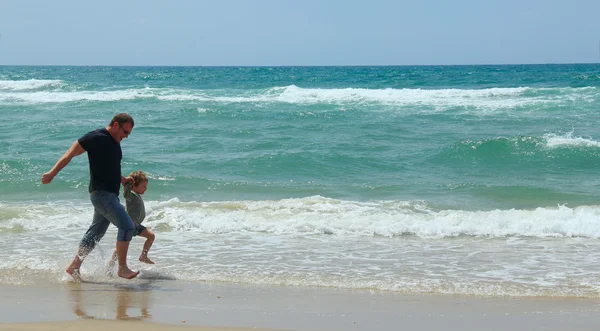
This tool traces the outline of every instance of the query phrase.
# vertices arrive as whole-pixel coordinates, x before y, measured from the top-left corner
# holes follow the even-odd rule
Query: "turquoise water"
[[[50,185],[40,185],[40,179],[77,138],[91,130],[106,126],[114,113],[129,112],[137,122],[130,137],[123,141],[123,171],[144,170],[152,177],[145,199],[149,210],[148,225],[158,230],[156,250],[167,264],[190,258],[194,251],[215,252],[211,263],[198,256],[198,269],[175,270],[176,278],[245,282],[265,265],[247,266],[241,259],[230,261],[237,271],[223,272],[222,261],[238,245],[254,259],[274,260],[287,244],[290,259],[312,240],[338,248],[331,250],[321,247],[310,256],[326,256],[333,269],[328,271],[313,267],[320,262],[282,267],[251,283],[271,283],[370,288],[407,291],[421,291],[486,294],[515,276],[514,284],[494,293],[517,295],[596,295],[596,289],[588,290],[588,281],[595,280],[598,262],[584,249],[574,249],[562,258],[540,254],[539,259],[551,259],[534,272],[521,264],[527,259],[518,254],[495,261],[499,254],[489,257],[506,270],[526,270],[492,279],[479,272],[460,274],[461,286],[453,281],[458,269],[450,267],[440,281],[429,268],[424,248],[449,249],[459,242],[455,266],[464,267],[463,255],[519,243],[521,252],[546,244],[560,250],[579,240],[593,247],[600,232],[597,188],[600,175],[600,64],[565,65],[341,67],[0,67],[0,189],[0,238],[35,238],[37,231],[56,233],[43,243],[69,242],[46,269],[58,274],[90,222],[91,206],[87,199],[88,170],[86,157],[75,158]],[[539,284],[553,284],[544,270],[583,257],[591,258],[574,277],[565,269],[565,281],[549,289]],[[339,253],[360,246],[372,261],[361,270],[346,265],[356,257]],[[408,265],[423,265],[410,272],[386,273],[385,263],[407,259]],[[22,262],[5,263],[6,273],[37,263],[32,254]],[[407,244],[422,255],[421,259],[394,255],[393,250],[407,250]],[[214,246],[199,247],[179,237],[208,239]],[[181,247],[178,253],[159,248],[161,238]],[[490,289],[479,292],[464,289],[489,283]],[[237,238],[236,244],[221,246],[224,238]],[[305,283],[301,280],[321,277],[326,280]],[[18,249],[10,239],[4,245]],[[439,258],[433,249],[430,258]],[[499,266],[489,265],[488,273]]]
[[[41,187],[38,176],[50,167],[78,136],[105,125],[114,113],[131,112],[137,123],[134,133],[124,144],[124,171],[144,169],[156,179],[147,195],[153,198],[178,198],[185,201],[250,200],[297,198],[318,195],[332,198],[358,200],[421,200],[451,209],[529,208],[559,204],[584,205],[596,202],[596,184],[593,179],[600,175],[597,128],[600,103],[598,65],[541,65],[537,66],[223,68],[182,67],[1,67],[0,72],[0,110],[4,119],[1,129],[3,163],[0,174],[3,199],[30,197],[43,200],[49,193],[72,198],[82,197],[87,181],[86,161],[75,162],[62,173],[62,183]]]

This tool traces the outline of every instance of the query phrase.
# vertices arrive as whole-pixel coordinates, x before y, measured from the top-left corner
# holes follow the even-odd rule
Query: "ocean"
[[[147,219],[143,223],[157,233],[149,255],[157,264],[150,266],[137,261],[144,239],[134,237],[129,252],[130,265],[147,277],[190,282],[212,282],[421,293],[495,296],[600,297],[600,130],[600,64],[548,65],[339,67],[0,67],[0,284],[65,283],[68,279],[64,272],[94,214],[87,190],[89,173],[86,155],[75,158],[48,186],[39,181],[76,139],[91,130],[106,126],[114,114],[125,111],[135,118],[135,129],[123,143],[123,174],[142,169],[151,177],[145,197]],[[82,266],[83,278],[101,280],[117,236],[113,226]]]

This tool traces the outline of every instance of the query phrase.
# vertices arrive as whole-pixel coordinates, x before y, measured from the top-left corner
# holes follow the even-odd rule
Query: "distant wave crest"
[[[111,90],[99,90],[67,91],[53,90],[35,91],[42,87],[60,85],[63,81],[41,80],[30,80],[26,81],[0,81],[0,103],[23,103],[30,104],[76,102],[82,101],[111,102],[126,100],[153,99],[167,102],[234,103],[269,103],[314,104],[380,104],[396,106],[424,107],[436,111],[452,108],[467,108],[474,107],[481,110],[510,109],[535,105],[558,104],[580,99],[585,101],[593,97],[595,88],[586,87],[578,88],[533,88],[529,87],[470,89],[396,89],[392,88],[378,89],[352,88],[302,88],[294,85],[257,90],[202,90],[146,87]]]
[[[54,87],[58,87],[63,85],[63,80],[48,80],[30,79],[27,80],[0,80],[0,91],[19,91],[36,90],[44,88]]]

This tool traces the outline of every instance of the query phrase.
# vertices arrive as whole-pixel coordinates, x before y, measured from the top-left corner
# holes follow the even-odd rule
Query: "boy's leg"
[[[108,276],[112,277],[115,264],[117,261],[117,250],[115,249],[108,264],[106,272],[107,276]]]
[[[109,264],[112,266],[114,266],[115,262],[117,262],[117,250],[115,249],[111,257]]]
[[[155,238],[155,235],[150,229],[146,228],[139,234],[139,236],[146,238],[146,240],[143,247],[142,253],[139,258],[140,261],[146,263],[150,264],[154,264],[154,262],[147,257],[148,252],[152,245]]]

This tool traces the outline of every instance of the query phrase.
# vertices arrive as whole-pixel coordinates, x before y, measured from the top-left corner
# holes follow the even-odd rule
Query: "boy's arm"
[[[73,157],[83,154],[86,150],[80,145],[79,141],[75,141],[69,149],[57,162],[52,169],[48,172],[43,174],[41,180],[43,184],[47,184],[51,182],[56,175],[70,162]]]

